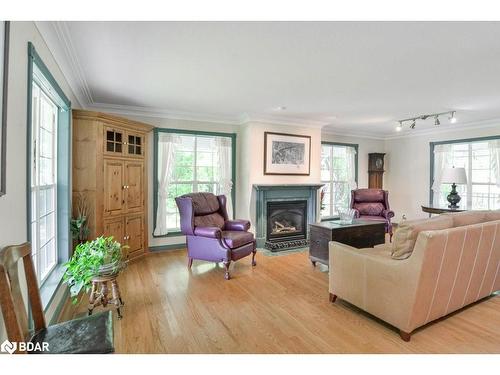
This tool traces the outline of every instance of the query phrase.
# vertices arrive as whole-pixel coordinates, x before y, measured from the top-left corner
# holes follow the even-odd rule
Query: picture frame
[[[265,132],[264,135],[264,175],[285,175],[306,176],[310,176],[311,140],[311,136],[305,135],[296,135],[283,133]]]
[[[1,115],[0,122],[0,196],[6,195],[6,169],[7,165],[6,160],[6,147],[7,143],[6,139],[7,135],[7,111],[8,79],[9,47],[10,21],[1,21],[0,24],[0,117]]]

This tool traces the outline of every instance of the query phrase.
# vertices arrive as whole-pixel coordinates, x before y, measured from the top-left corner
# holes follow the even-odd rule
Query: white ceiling
[[[489,22],[212,22],[37,22],[56,59],[67,59],[61,65],[83,106],[133,113],[239,123],[249,119],[296,124],[324,125],[327,131],[382,136],[393,134],[396,120],[427,113],[457,110],[457,126],[500,118],[500,22]],[[434,128],[433,121],[416,125],[418,129]],[[440,128],[453,126],[445,118]],[[285,111],[275,111],[278,106],[287,106]],[[55,31],[56,37],[49,35],[48,30]]]

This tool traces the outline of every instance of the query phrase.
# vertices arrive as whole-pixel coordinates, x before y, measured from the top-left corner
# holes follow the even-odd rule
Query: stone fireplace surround
[[[267,212],[268,202],[303,201],[307,201],[307,225],[319,221],[319,211],[318,190],[324,185],[320,184],[254,184],[253,189],[255,193],[256,211],[256,216],[255,225],[256,231],[257,247],[262,248],[266,248],[272,251],[288,250],[294,248],[307,246],[309,241],[309,229],[307,228],[306,238],[301,240],[289,239],[283,238],[280,242],[268,241],[267,234]]]

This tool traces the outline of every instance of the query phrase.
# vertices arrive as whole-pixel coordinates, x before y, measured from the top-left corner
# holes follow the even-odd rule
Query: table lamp
[[[452,183],[452,189],[450,193],[447,197],[447,199],[450,204],[448,207],[452,209],[456,209],[459,208],[458,203],[460,202],[461,198],[456,190],[456,184],[467,184],[467,178],[465,168],[459,167],[457,168],[454,167],[450,168],[445,168],[442,174],[441,183]]]

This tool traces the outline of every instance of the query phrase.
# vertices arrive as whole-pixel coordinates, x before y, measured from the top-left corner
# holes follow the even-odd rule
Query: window
[[[31,227],[32,245],[34,262],[39,282],[43,282],[48,274],[57,264],[57,191],[56,187],[57,175],[57,151],[56,147],[57,141],[57,125],[58,107],[42,90],[37,83],[32,82],[32,126],[31,130],[32,140],[32,148],[31,153],[32,157],[31,198]]]
[[[50,277],[54,269],[68,258],[71,244],[70,227],[70,196],[69,192],[70,172],[70,104],[30,42],[29,47],[29,95],[28,138],[30,145],[28,163],[29,176],[28,187],[28,236],[32,246],[32,255],[39,285],[43,285]]]
[[[467,185],[457,185],[457,190],[462,199],[459,204],[462,208],[483,210],[500,208],[500,137],[496,138],[488,138],[448,142],[431,143],[431,155],[432,161],[431,178],[433,183],[431,189],[431,202],[436,206],[447,207],[448,203],[446,198],[451,190],[451,184],[443,184],[439,182],[442,171],[446,168],[453,167],[465,167],[467,178]]]
[[[235,147],[235,134],[219,134],[187,132],[171,132],[164,129],[155,129],[155,170],[156,174],[155,178],[157,190],[155,196],[156,216],[154,236],[164,236],[171,232],[180,232],[180,219],[175,197],[192,192],[210,192],[214,194],[224,194],[227,198],[227,207],[229,216],[232,217],[232,208],[234,197],[233,183],[234,179]]]
[[[322,143],[321,170],[321,181],[325,186],[322,191],[321,208],[321,214],[322,218],[329,218],[337,216],[339,208],[348,208],[351,194],[351,190],[356,188],[357,184],[357,153],[358,145],[350,144]]]

